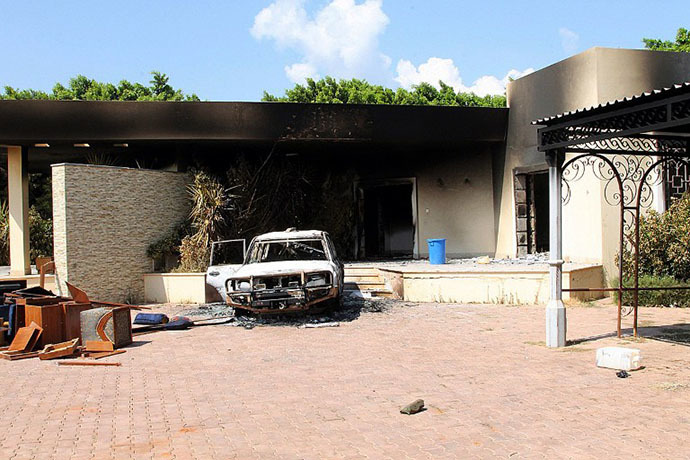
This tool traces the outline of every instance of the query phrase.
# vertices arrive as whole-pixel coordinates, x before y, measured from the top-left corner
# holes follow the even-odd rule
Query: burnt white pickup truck
[[[236,315],[251,312],[264,314],[293,312],[311,310],[320,310],[339,306],[343,290],[343,265],[337,257],[335,249],[328,233],[316,230],[300,231],[290,229],[283,232],[272,232],[255,237],[251,242],[241,265],[211,266],[207,273],[207,282],[217,288],[228,304],[234,307]]]

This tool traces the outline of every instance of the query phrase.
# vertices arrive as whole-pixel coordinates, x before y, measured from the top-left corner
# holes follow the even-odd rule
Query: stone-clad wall
[[[52,166],[53,211],[54,223],[54,253],[58,279],[62,292],[66,293],[65,280],[85,290],[91,298],[106,301],[143,300],[144,292],[143,274],[151,271],[151,260],[145,255],[149,245],[169,233],[175,225],[187,218],[190,208],[186,187],[189,177],[185,173],[78,164],[57,164]]]

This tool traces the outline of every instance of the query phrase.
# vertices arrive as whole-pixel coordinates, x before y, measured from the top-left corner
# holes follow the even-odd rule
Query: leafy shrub
[[[29,210],[30,253],[30,260],[35,261],[36,257],[49,256],[53,255],[53,231],[52,219],[47,219],[43,218],[33,205]],[[0,265],[10,265],[9,252],[9,213],[7,203],[3,202],[0,205]]]
[[[661,214],[652,210],[640,217],[639,274],[660,277],[672,277],[682,281],[690,280],[690,193],[686,193],[682,198],[674,200],[668,210]],[[626,249],[624,253],[624,271],[625,277],[632,277],[634,272],[634,260],[632,252]],[[634,242],[634,230],[626,235],[631,247]]]
[[[690,288],[683,290],[675,290],[641,291],[638,292],[638,304],[641,306],[656,307],[690,307]],[[661,287],[690,286],[689,282],[681,282],[670,276],[663,276],[643,275],[639,277],[639,287]],[[633,305],[633,293],[628,291],[623,293],[623,305]],[[631,287],[635,284],[632,278],[625,278],[623,285],[626,287]],[[612,286],[618,286],[618,279],[612,280]],[[614,292],[614,297],[617,302],[618,299],[618,292]]]
[[[686,193],[683,197],[674,200],[668,210],[662,213],[651,210],[640,217],[639,266],[639,287],[666,287],[690,285],[690,223],[690,193]],[[645,306],[669,306],[690,307],[690,290],[663,290],[659,291],[640,291],[638,295],[638,304]],[[624,286],[632,287],[634,278],[634,253],[626,248],[623,262]],[[623,298],[623,303],[629,305],[633,303],[633,293],[625,292]],[[625,237],[632,248],[635,240],[634,228]],[[612,280],[612,286],[617,286],[618,280]]]
[[[52,219],[42,217],[40,213],[32,206],[29,211],[30,243],[30,257],[31,261],[35,261],[36,257],[53,257],[53,224]]]
[[[173,267],[168,266],[167,260],[174,259],[176,262],[180,255],[180,246],[184,237],[191,233],[191,227],[188,221],[183,221],[174,227],[172,231],[167,235],[153,243],[147,248],[147,254],[154,262],[154,269],[165,271]]]

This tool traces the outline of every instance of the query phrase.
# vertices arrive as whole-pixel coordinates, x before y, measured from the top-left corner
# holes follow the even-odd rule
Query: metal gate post
[[[564,347],[566,343],[566,333],[567,327],[565,307],[562,300],[562,267],[563,263],[562,256],[562,170],[565,154],[564,150],[551,150],[546,153],[546,160],[549,167],[549,199],[550,213],[549,218],[550,258],[549,262],[550,270],[550,299],[546,308],[546,347]]]

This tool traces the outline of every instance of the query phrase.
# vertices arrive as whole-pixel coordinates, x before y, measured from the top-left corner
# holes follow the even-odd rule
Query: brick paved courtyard
[[[180,458],[274,458],[297,459],[358,458],[573,458],[686,457],[690,418],[690,349],[683,344],[647,339],[632,343],[609,337],[583,342],[559,351],[543,347],[543,307],[432,305],[396,306],[383,313],[362,313],[360,317],[337,328],[301,329],[281,325],[248,329],[223,325],[139,336],[125,354],[106,359],[123,362],[121,367],[58,367],[53,361],[0,361],[3,388],[0,404],[0,458]],[[619,343],[641,347],[646,368],[625,379],[616,378],[615,372],[594,367],[595,348]],[[615,310],[611,305],[569,308],[569,339],[610,333],[615,327]],[[663,326],[690,323],[690,311],[673,309],[642,310],[643,326]],[[429,410],[413,416],[400,415],[399,408],[417,398],[424,398]],[[643,329],[644,334],[665,333],[668,338],[688,341],[680,326]]]

